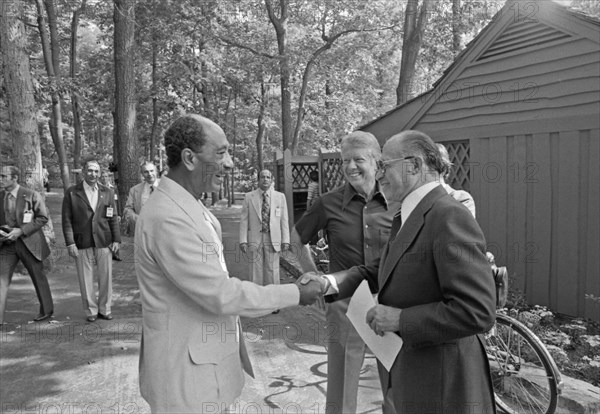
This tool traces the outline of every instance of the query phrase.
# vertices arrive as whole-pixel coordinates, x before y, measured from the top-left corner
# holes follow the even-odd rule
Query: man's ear
[[[189,149],[190,148],[186,148],[181,151],[181,158],[182,162],[186,168],[190,171],[192,171],[196,168],[196,164],[194,160],[195,156],[194,152]]]
[[[423,167],[423,161],[422,159],[418,157],[414,157],[409,160],[410,162],[408,169],[408,172],[414,175],[418,174],[422,171]]]

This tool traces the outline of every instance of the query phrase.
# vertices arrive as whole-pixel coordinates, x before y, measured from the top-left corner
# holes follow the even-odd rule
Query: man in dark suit
[[[23,187],[18,184],[20,173],[17,167],[9,166],[3,166],[0,170],[0,313],[0,325],[4,324],[4,315],[8,288],[17,263],[20,259],[27,270],[33,282],[40,305],[39,313],[34,320],[38,322],[51,318],[53,311],[53,302],[50,288],[43,267],[43,260],[49,256],[50,251],[43,233],[42,228],[48,221],[48,213],[43,199],[39,193]]]
[[[364,277],[378,292],[378,304],[367,312],[366,321],[378,335],[388,332],[401,336],[404,343],[389,373],[380,365],[380,374],[383,391],[392,394],[396,411],[400,413],[495,413],[495,406],[488,363],[481,335],[492,327],[495,317],[495,289],[490,266],[485,257],[485,241],[482,231],[469,211],[451,197],[440,183],[439,171],[443,171],[439,150],[427,135],[417,131],[405,131],[389,139],[384,146],[377,177],[388,201],[399,201],[403,204],[394,218],[389,241],[378,266],[360,266],[321,278],[323,291],[343,297],[350,296]]]
[[[117,253],[121,239],[113,190],[99,183],[100,171],[99,163],[93,159],[86,162],[83,170],[84,180],[78,184],[69,188],[64,197],[62,209],[62,224],[64,236],[69,255],[75,258],[84,311],[89,322],[94,322],[98,317],[104,319],[111,320],[112,288],[112,252]],[[94,285],[94,275],[98,278],[99,295],[96,299]]]

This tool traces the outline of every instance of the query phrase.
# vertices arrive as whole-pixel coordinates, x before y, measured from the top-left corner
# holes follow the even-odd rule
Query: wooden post
[[[319,196],[320,196],[326,192],[323,186],[325,181],[324,178],[323,159],[323,155],[326,149],[322,148],[321,147],[319,151],[318,162],[319,184]]]
[[[285,194],[287,206],[290,229],[291,230],[295,222],[294,219],[293,187],[292,160],[292,156],[289,148],[283,152],[283,175],[284,189],[283,193]]]

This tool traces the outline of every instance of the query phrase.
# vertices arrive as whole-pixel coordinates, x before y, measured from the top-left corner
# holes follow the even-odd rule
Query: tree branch
[[[274,59],[278,57],[277,56],[263,52],[258,51],[255,49],[251,47],[237,42],[231,39],[219,36],[218,39],[225,43],[229,45],[249,51],[254,54],[257,55],[265,57],[270,59]]]

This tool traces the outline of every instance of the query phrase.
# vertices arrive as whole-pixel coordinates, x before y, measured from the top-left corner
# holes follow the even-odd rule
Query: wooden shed
[[[391,136],[405,129],[416,129],[427,133],[436,141],[446,144],[455,164],[452,185],[471,191],[477,206],[477,219],[499,264],[508,266],[513,286],[525,294],[529,304],[545,305],[556,312],[600,321],[600,302],[589,299],[586,295],[600,296],[600,20],[549,1],[509,0],[488,26],[468,45],[430,91],[396,108],[361,128],[376,135],[382,144]]]

